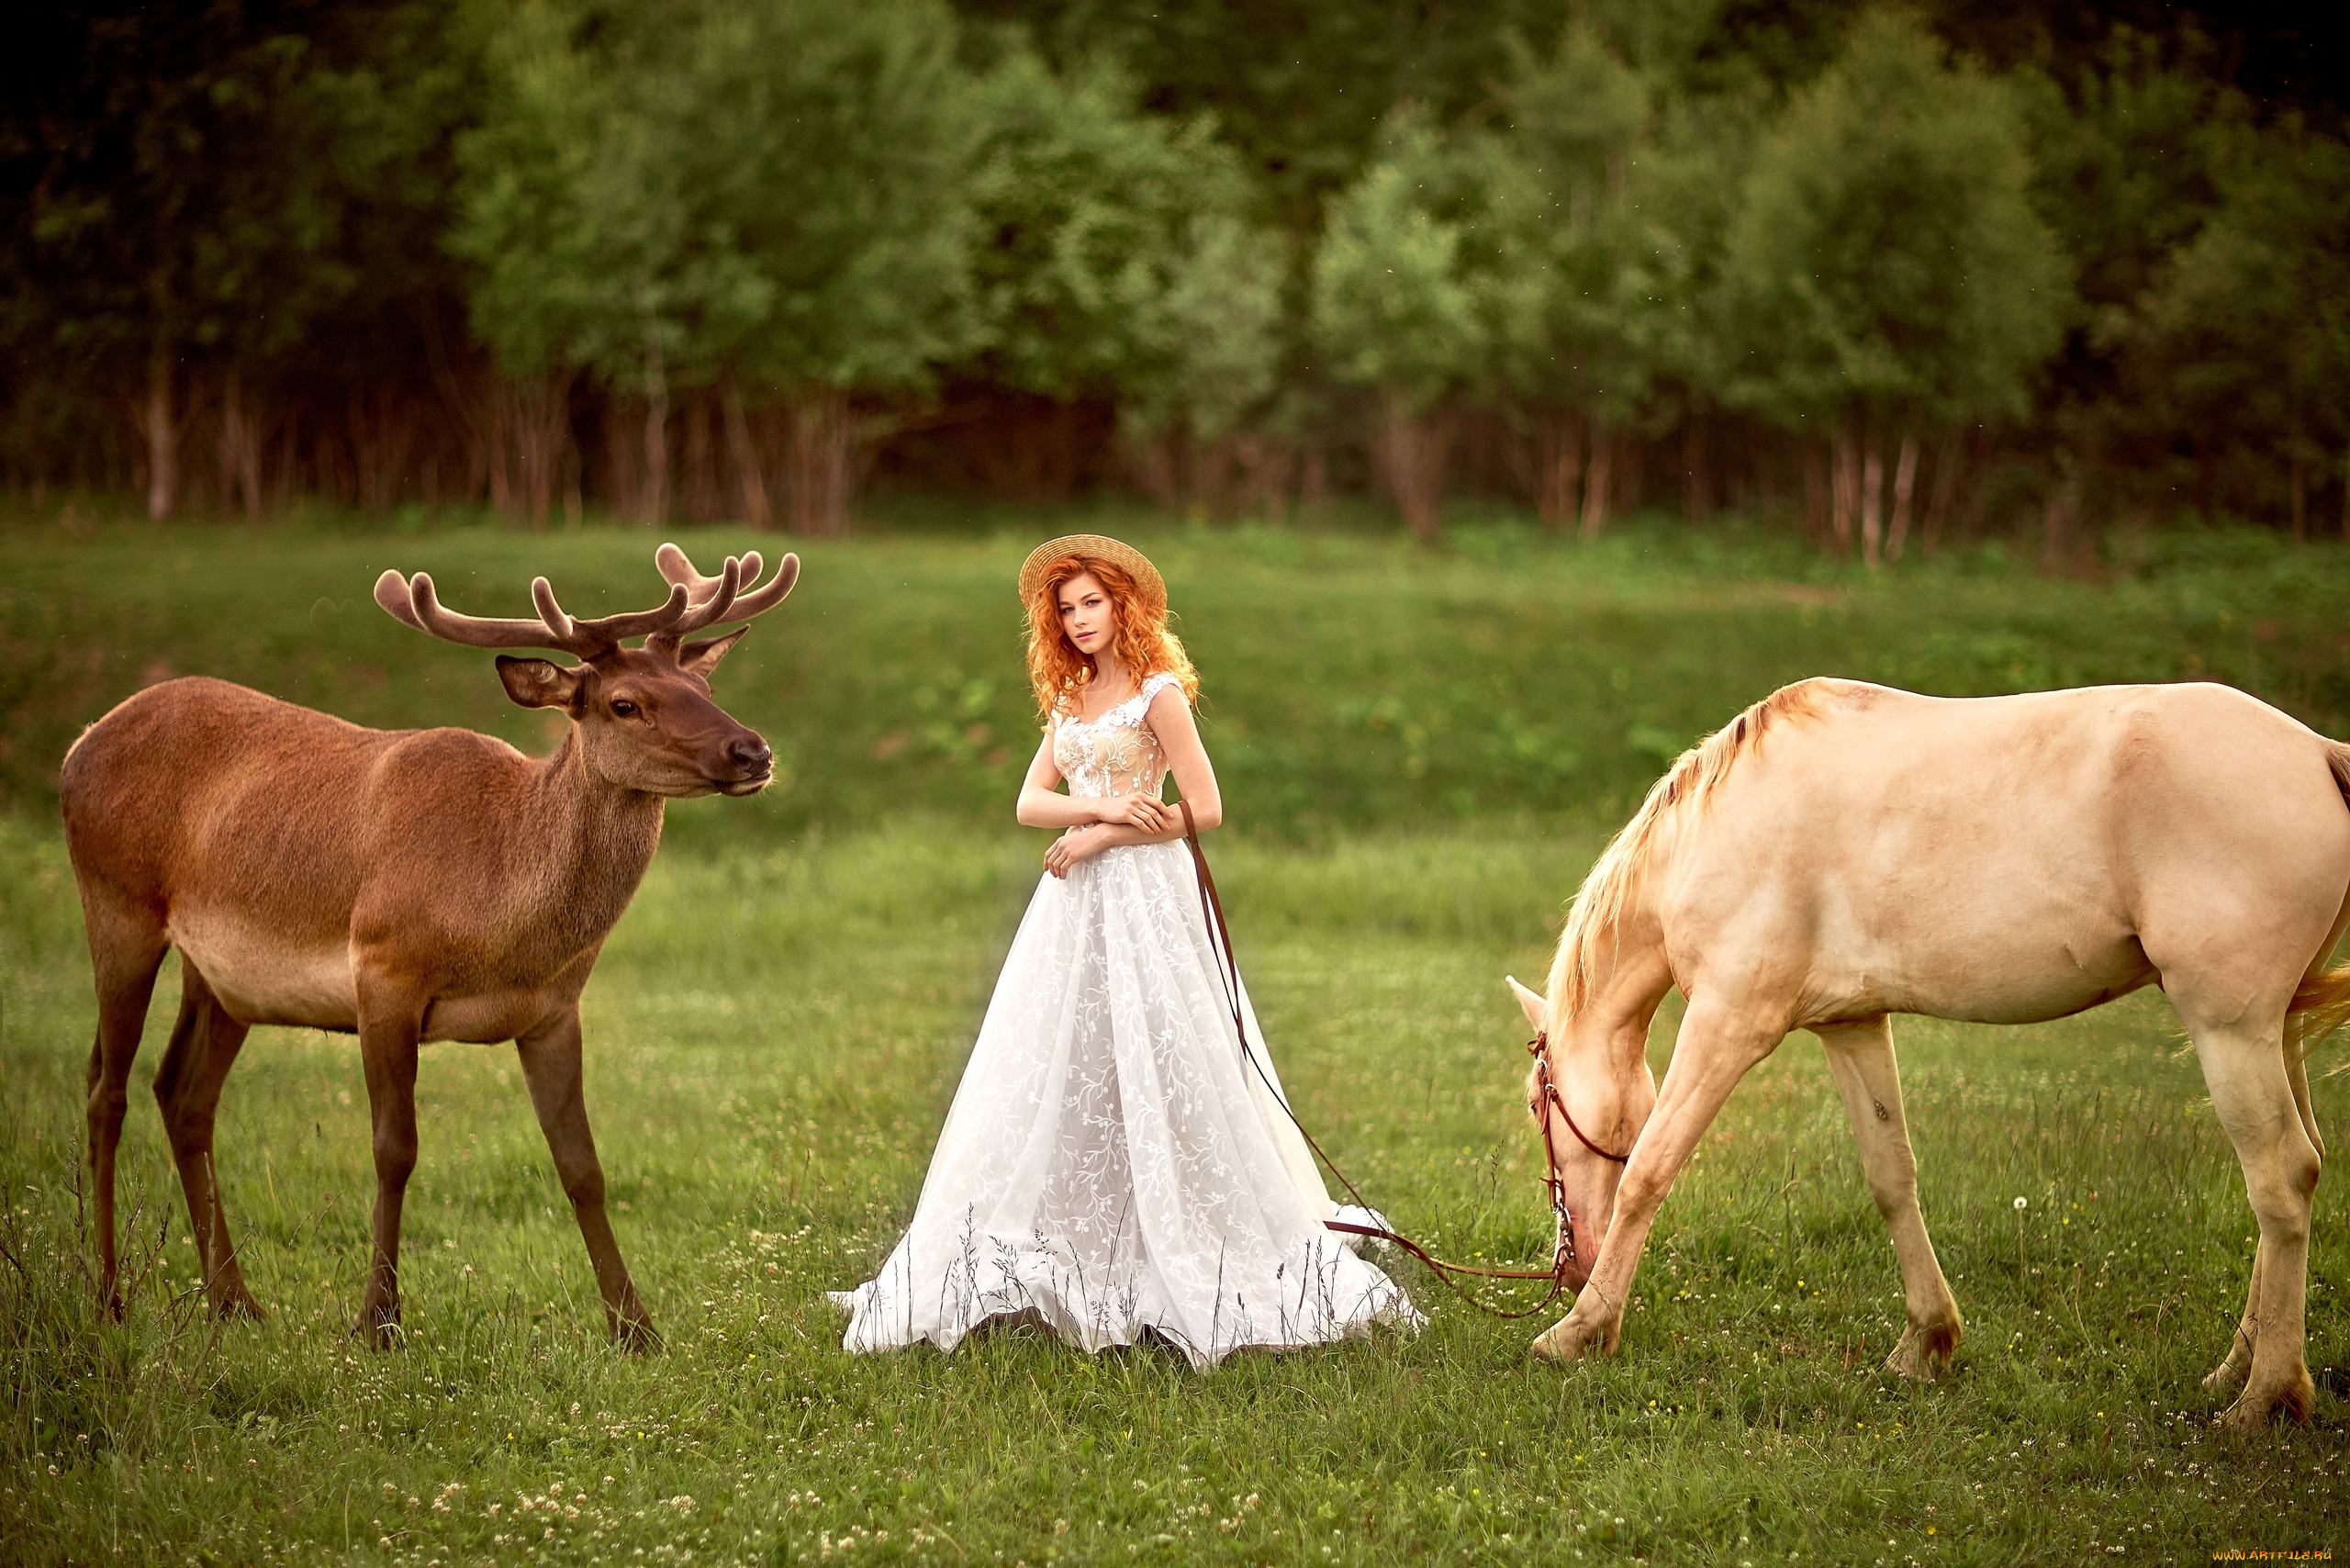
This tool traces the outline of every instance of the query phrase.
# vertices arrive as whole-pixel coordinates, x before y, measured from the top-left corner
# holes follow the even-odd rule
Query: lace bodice
[[[1163,748],[1146,721],[1147,711],[1157,693],[1171,686],[1181,688],[1178,676],[1164,672],[1148,677],[1135,694],[1093,720],[1082,720],[1065,711],[1057,718],[1053,757],[1074,797],[1102,798],[1161,794],[1169,763]]]

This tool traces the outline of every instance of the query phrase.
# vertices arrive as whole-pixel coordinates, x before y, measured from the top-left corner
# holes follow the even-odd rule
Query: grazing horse
[[[2191,1035],[2218,1116],[2240,1159],[2260,1236],[2240,1331],[2206,1387],[2242,1390],[2229,1414],[2238,1425],[2309,1415],[2314,1390],[2303,1357],[2307,1249],[2322,1151],[2303,1064],[2309,1047],[2350,1017],[2350,969],[2323,967],[2350,917],[2350,750],[2245,694],[2213,684],[2116,687],[1967,700],[1932,699],[1861,682],[1817,678],[1779,689],[1679,759],[1592,868],[1564,929],[1545,998],[1510,981],[1539,1032],[1556,1091],[1535,1106],[1557,1155],[1570,1235],[1572,1311],[1534,1341],[1537,1353],[1566,1361],[1616,1344],[1643,1243],[1665,1193],[1736,1083],[1796,1028],[1818,1035],[1852,1123],[1868,1182],[1890,1228],[1905,1287],[1908,1329],[1887,1365],[1925,1377],[1956,1348],[1962,1322],[1920,1215],[1888,1021],[1895,1012],[2008,1025],[2065,1017],[2152,983],[2161,985]],[[1666,991],[1677,985],[1688,1006],[1661,1088],[1645,1063],[1647,1029]]]

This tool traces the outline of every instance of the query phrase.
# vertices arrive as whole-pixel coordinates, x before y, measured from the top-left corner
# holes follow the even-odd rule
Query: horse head
[[[1656,1101],[1656,1085],[1642,1048],[1623,1049],[1622,1032],[1587,1010],[1555,1030],[1550,1002],[1512,978],[1506,980],[1537,1033],[1528,1079],[1528,1108],[1544,1143],[1549,1183],[1559,1224],[1564,1278],[1569,1288],[1579,1292],[1588,1278],[1610,1224],[1626,1160]]]

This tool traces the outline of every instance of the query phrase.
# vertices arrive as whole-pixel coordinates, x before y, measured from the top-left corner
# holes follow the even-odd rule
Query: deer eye
[[[612,714],[621,717],[628,717],[637,712],[637,705],[626,700],[616,700],[610,704]]]

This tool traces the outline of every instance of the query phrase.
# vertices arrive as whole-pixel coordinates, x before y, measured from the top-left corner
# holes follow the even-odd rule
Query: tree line
[[[0,102],[0,173],[12,215],[0,237],[0,465],[13,491],[133,490],[158,519],[193,509],[258,516],[312,496],[367,510],[482,503],[540,524],[597,504],[647,521],[729,517],[818,534],[844,528],[867,483],[1038,499],[1113,486],[1196,513],[1279,515],[1346,489],[1376,490],[1427,536],[1458,495],[1510,496],[1588,535],[1632,506],[1763,512],[1875,564],[1956,532],[2027,527],[2053,559],[2120,522],[2228,515],[2350,536],[2350,154],[2324,73],[2285,69],[2163,8],[2023,23],[2001,5],[1486,0],[1438,11],[1368,4],[1149,6],[1120,0],[510,0],[214,3],[54,9],[32,22]]]

